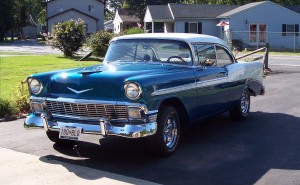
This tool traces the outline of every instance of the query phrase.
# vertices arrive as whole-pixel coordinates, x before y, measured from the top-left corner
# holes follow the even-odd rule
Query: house
[[[129,11],[126,9],[118,9],[115,14],[115,17],[113,21],[114,27],[114,33],[119,33],[123,31],[132,27],[137,27],[140,21],[140,20],[137,16],[133,15],[131,15]]]
[[[284,7],[270,1],[264,1],[260,2],[257,2],[244,5],[220,15],[217,18],[221,21],[229,21],[229,26],[224,30],[231,34],[232,40],[240,40],[248,47],[254,46],[258,47],[265,44],[265,43],[269,43],[271,47],[275,48],[288,49],[300,49],[299,27],[300,21],[300,14],[296,12]]]
[[[181,32],[192,33],[207,34],[215,36],[219,36],[219,32],[216,28],[217,21],[216,17],[221,14],[233,9],[239,6],[234,5],[232,6],[226,5],[220,5],[198,4],[176,4],[170,3],[167,5],[148,5],[145,15],[144,22],[147,24],[143,25],[147,32],[162,32]],[[146,23],[151,23],[150,26]]]
[[[299,7],[292,7],[286,8],[270,1],[263,1],[246,4],[242,6],[234,5],[220,5],[198,4],[176,4],[170,3],[167,5],[149,5],[147,7],[144,19],[144,24],[145,32],[180,32],[206,34],[215,36],[223,39],[230,44],[238,43],[244,47],[259,47],[268,42],[272,48],[300,49],[299,26],[300,22]],[[217,24],[222,22],[226,24]]]
[[[107,20],[109,21],[104,21],[104,30],[109,32],[113,32],[114,29],[113,20]]]
[[[79,0],[48,0],[46,6],[47,26],[48,32],[51,32],[52,26],[58,23],[63,22],[69,20],[78,20],[79,18],[84,21],[86,25],[87,33],[92,33],[104,28],[103,24],[104,20],[104,5],[102,1],[98,0],[83,0],[85,1]]]

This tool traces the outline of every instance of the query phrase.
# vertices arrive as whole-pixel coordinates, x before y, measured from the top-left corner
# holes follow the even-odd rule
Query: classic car
[[[264,95],[263,76],[263,65],[260,61],[252,62],[240,62],[236,61],[227,44],[221,39],[208,35],[176,33],[161,34],[141,34],[121,36],[112,39],[103,63],[95,66],[34,74],[27,79],[31,95],[31,102],[32,112],[26,119],[24,124],[25,128],[38,127],[44,128],[49,139],[54,142],[61,143],[67,140],[78,140],[82,134],[98,134],[104,137],[115,136],[130,138],[144,138],[150,151],[157,155],[164,156],[172,154],[178,146],[183,126],[187,126],[196,123],[200,123],[203,119],[228,110],[233,119],[242,120],[248,116],[250,107],[250,96]]]

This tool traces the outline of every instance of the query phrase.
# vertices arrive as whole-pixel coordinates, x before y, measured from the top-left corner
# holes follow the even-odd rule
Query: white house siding
[[[119,33],[121,32],[121,22],[123,22],[119,15],[118,11],[116,11],[116,14],[113,22],[114,26],[114,33],[118,34]]]
[[[87,33],[92,33],[96,31],[97,29],[96,24],[96,20],[90,17],[73,10],[72,10],[55,17],[54,17],[49,20],[48,21],[48,29],[49,31],[52,30],[52,26],[65,21],[73,19],[74,20],[78,20],[79,18],[85,21],[84,22],[86,25],[87,23]]]
[[[146,11],[144,18],[144,22],[152,22],[152,20],[153,20],[149,10],[149,8],[147,8]]]
[[[100,2],[95,0],[54,0],[47,3],[47,17],[51,17],[63,11],[73,8],[80,11],[99,19],[95,27],[97,28],[92,31],[100,30],[98,29],[104,29],[104,7],[103,3]],[[94,11],[89,11],[89,5],[93,5],[94,7]],[[48,25],[48,28],[50,27],[51,28],[51,25]],[[54,22],[52,21],[50,20],[50,22]],[[83,21],[87,22],[86,20]]]
[[[185,31],[185,23],[188,22],[201,22],[202,24],[202,34],[210,35],[218,37],[220,37],[219,29],[220,28],[216,27],[217,21],[216,19],[184,19],[182,20],[175,20],[174,31],[178,33],[184,33]]]
[[[233,15],[229,18],[230,24],[230,29],[232,32],[232,39],[239,39],[243,41],[244,47],[251,46],[259,46],[259,44],[250,44],[249,39],[249,25],[253,23],[254,24],[267,24],[267,40],[270,44],[270,47],[275,48],[284,48],[293,49],[294,45],[300,47],[300,36],[293,37],[295,36],[282,36],[282,24],[300,24],[300,15],[292,11],[280,6],[270,2],[267,2],[249,9],[238,13]]]

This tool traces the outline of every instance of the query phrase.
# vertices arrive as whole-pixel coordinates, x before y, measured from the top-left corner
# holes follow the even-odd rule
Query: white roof
[[[228,48],[230,48],[224,41],[216,37],[202,34],[198,34],[182,33],[148,33],[144,34],[138,34],[126,35],[118,37],[115,37],[112,41],[124,39],[161,39],[178,40],[183,41],[189,43],[213,43],[222,45]]]

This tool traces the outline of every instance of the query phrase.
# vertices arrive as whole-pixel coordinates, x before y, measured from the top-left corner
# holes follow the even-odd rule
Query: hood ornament
[[[92,90],[93,90],[93,88],[79,91],[75,90],[71,88],[67,87],[68,89],[77,94],[78,94]]]

